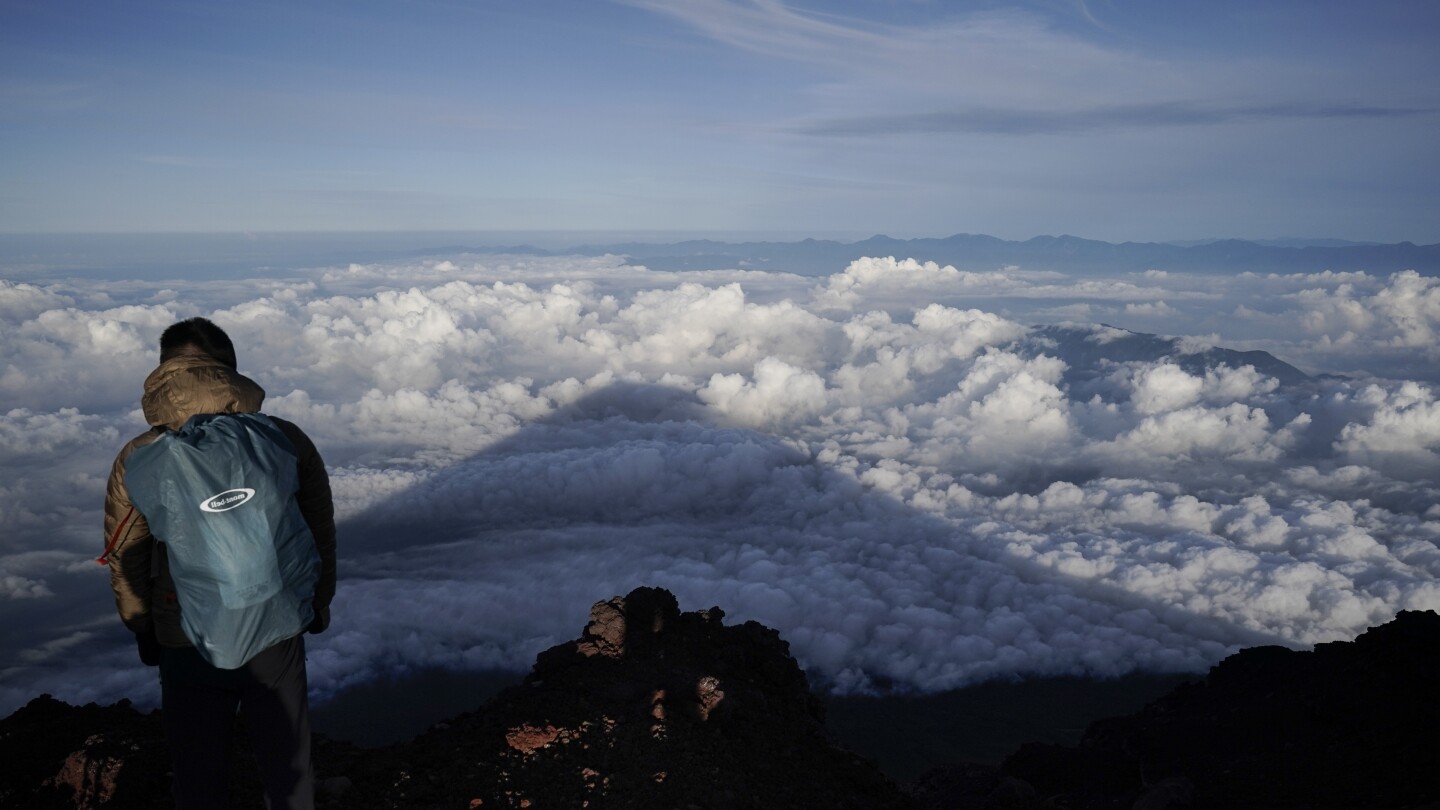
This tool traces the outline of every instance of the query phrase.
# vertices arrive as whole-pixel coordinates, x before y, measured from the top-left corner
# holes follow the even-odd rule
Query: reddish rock
[[[71,789],[75,807],[92,807],[109,803],[115,795],[119,775],[125,763],[123,758],[95,753],[103,746],[104,738],[100,735],[93,735],[86,740],[82,749],[71,753],[65,760],[56,776],[46,781],[45,785]]]
[[[881,810],[914,807],[913,802],[871,764],[835,746],[823,727],[820,705],[778,633],[755,623],[726,627],[719,609],[682,614],[672,593],[644,588],[596,604],[581,637],[540,654],[531,676],[474,713],[458,717],[405,744],[367,752],[317,736],[314,752],[318,782],[317,805],[348,810],[421,807],[523,808],[819,808]],[[127,705],[74,707],[40,697],[0,723],[0,756],[7,764],[0,786],[0,806],[47,808],[170,807],[167,758],[157,712],[142,716]],[[261,806],[258,785],[242,734],[238,732],[231,778],[237,806]]]
[[[754,623],[726,627],[720,609],[682,613],[672,593],[643,588],[596,604],[580,638],[543,652],[524,683],[502,693],[479,711],[456,719],[394,751],[403,761],[395,771],[373,771],[374,787],[360,792],[382,797],[377,807],[464,805],[457,798],[479,798],[485,807],[518,807],[527,800],[536,807],[815,808],[906,808],[914,802],[869,763],[835,745],[823,727],[821,709],[802,672],[775,631]]]
[[[0,722],[0,807],[33,810],[83,810],[103,807],[109,810],[160,810],[171,807],[169,756],[158,710],[142,715],[126,701],[103,707],[93,704],[75,707],[43,694]],[[350,807],[345,773],[363,771],[358,748],[318,737],[314,748],[317,767],[317,802],[324,807]],[[235,807],[260,807],[264,801],[242,724],[237,723],[231,753],[231,793]]]
[[[474,713],[455,718],[409,743],[368,751],[317,737],[314,750],[321,808],[700,808],[903,808],[917,805],[867,762],[833,745],[806,679],[776,632],[754,623],[725,627],[718,609],[683,614],[667,591],[640,589],[596,605],[582,637],[540,654],[531,676]],[[946,810],[1011,807],[1168,809],[1222,807],[1437,807],[1432,767],[1439,759],[1440,616],[1432,612],[1406,612],[1350,642],[1318,645],[1312,653],[1267,646],[1242,651],[1214,668],[1204,682],[1183,686],[1134,715],[1094,723],[1078,748],[1026,745],[999,768],[965,765],[930,773],[913,787],[920,806]],[[128,704],[74,707],[42,695],[0,723],[0,808],[169,808],[168,760],[158,713],[140,714]],[[259,807],[262,801],[242,729],[237,727],[232,759],[232,789],[237,807]]]
[[[156,794],[168,793],[168,758],[157,713],[142,716],[126,700],[106,708],[92,704],[76,708],[43,694],[0,722],[0,807],[61,808],[68,810],[93,807],[138,808],[154,806]],[[161,803],[168,805],[168,794]]]
[[[513,749],[523,754],[530,754],[560,739],[562,733],[567,731],[548,725],[542,728],[537,727],[526,724],[511,730],[506,734],[506,743]]]

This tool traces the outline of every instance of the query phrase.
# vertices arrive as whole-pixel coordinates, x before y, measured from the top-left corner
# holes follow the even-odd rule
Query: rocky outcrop
[[[73,707],[43,695],[0,722],[0,775],[0,806],[45,808],[144,807],[151,798],[167,789],[168,762],[158,715],[141,715],[126,700],[107,708],[94,705]]]
[[[171,807],[169,754],[164,740],[160,711],[141,714],[126,701],[103,707],[93,704],[75,707],[43,694],[0,722],[0,807],[33,810],[80,810],[103,807],[109,810],[147,810]],[[341,742],[317,738],[314,753],[324,799],[338,795],[348,772],[361,769],[370,753]],[[261,807],[264,800],[245,737],[243,724],[238,723],[230,753],[233,803],[236,807]]]
[[[643,588],[595,605],[582,637],[542,653],[526,681],[499,694],[481,709],[439,725],[408,743],[370,752],[319,738],[314,753],[322,807],[367,808],[672,808],[706,810],[753,808],[909,808],[915,802],[869,763],[835,745],[823,726],[821,704],[809,691],[807,679],[776,632],[753,622],[726,627],[720,608],[682,613],[672,593]],[[0,781],[0,807],[169,807],[167,764],[158,712],[142,715],[126,704],[74,708],[42,696],[0,723],[0,755],[7,763]],[[242,745],[231,763],[237,806],[259,806],[258,786]]]
[[[727,627],[718,608],[682,614],[669,591],[644,588],[595,605],[583,637],[542,653],[526,682],[502,693],[481,711],[452,720],[395,752],[400,760],[374,789],[387,792],[386,806],[450,806],[482,808],[656,807],[661,808],[897,808],[913,806],[909,798],[870,764],[834,745],[823,728],[820,704],[778,633],[753,622]]]
[[[931,772],[904,794],[869,763],[833,744],[803,673],[776,632],[754,623],[726,627],[720,609],[681,613],[671,593],[645,588],[595,605],[582,637],[542,653],[526,681],[501,693],[479,710],[439,725],[409,743],[371,751],[317,738],[315,756],[321,808],[647,808],[717,810],[724,808],[1105,808],[1440,808],[1434,765],[1440,761],[1440,614],[1409,611],[1351,641],[1319,645],[1310,653],[1269,646],[1244,650],[1215,666],[1203,681],[1182,686],[1133,715],[1093,723],[1077,747],[1027,744],[998,767],[967,764]],[[41,696],[0,723],[0,806],[33,808],[161,808],[169,806],[168,767],[158,711],[142,715],[126,703],[76,708]],[[244,745],[236,745],[231,763],[236,806],[261,806],[258,786]]]
[[[1434,773],[1440,750],[1440,614],[1409,611],[1351,641],[1320,644],[1310,653],[1279,647],[1248,648],[1224,660],[1200,682],[1184,685],[1133,715],[1093,722],[1077,747],[1026,744],[997,769],[965,766],[930,773],[915,788],[928,807],[952,809],[1005,807],[1120,808],[1143,810],[1200,808],[1440,808],[1440,781]]]

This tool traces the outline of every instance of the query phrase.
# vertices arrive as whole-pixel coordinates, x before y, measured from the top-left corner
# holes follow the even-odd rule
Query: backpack
[[[133,504],[146,519],[155,538],[164,543],[181,610],[181,628],[203,658],[220,669],[237,669],[270,645],[300,634],[313,620],[312,600],[320,566],[315,542],[297,503],[298,471],[295,447],[270,418],[258,413],[193,415],[181,428],[133,451],[125,465],[124,481]]]

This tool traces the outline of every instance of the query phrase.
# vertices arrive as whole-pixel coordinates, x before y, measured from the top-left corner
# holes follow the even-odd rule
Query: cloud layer
[[[302,424],[330,463],[341,520],[341,580],[332,632],[310,640],[311,676],[318,697],[382,674],[429,666],[524,669],[538,650],[574,635],[591,603],[645,583],[672,588],[683,603],[777,626],[816,681],[838,690],[951,688],[994,676],[1201,669],[1242,644],[1302,645],[1348,637],[1407,608],[1440,608],[1440,404],[1434,392],[1440,282],[1413,273],[1213,277],[1156,272],[1103,279],[1005,269],[959,269],[881,257],[861,260],[823,280],[745,271],[675,274],[623,266],[620,259],[467,257],[318,269],[291,279],[184,283],[0,281],[0,519],[0,608],[10,628],[0,679],[0,712],[46,690],[69,700],[154,699],[154,677],[134,663],[96,557],[104,476],[119,444],[142,428],[137,399],[160,330],[175,319],[204,313],[231,331],[244,369],[270,391],[266,409]],[[1270,351],[1313,376],[1290,381],[1210,351],[1214,346]],[[1178,338],[1142,340],[1100,321]]]

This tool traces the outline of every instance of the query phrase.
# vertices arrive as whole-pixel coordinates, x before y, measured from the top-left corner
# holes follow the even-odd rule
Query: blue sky
[[[1440,5],[1432,2],[993,2],[701,0],[326,2],[0,2],[0,231],[109,231],[655,229],[926,235],[976,231],[1013,239],[1062,232],[1115,241],[1300,236],[1440,243]]]

